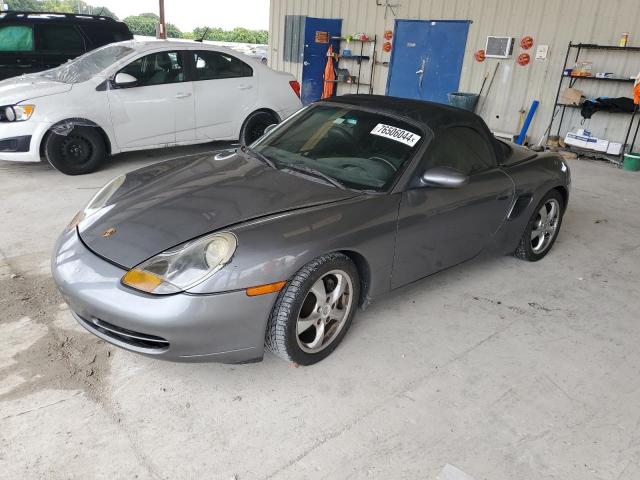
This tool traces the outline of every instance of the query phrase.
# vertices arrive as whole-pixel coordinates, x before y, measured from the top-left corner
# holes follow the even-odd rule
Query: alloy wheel
[[[531,247],[534,254],[539,254],[545,251],[551,244],[557,232],[560,218],[560,206],[558,201],[554,198],[550,198],[542,205],[532,223],[531,238]]]
[[[297,318],[296,329],[296,336],[299,347],[306,353],[317,353],[331,344],[338,336],[345,324],[353,303],[353,285],[350,276],[342,270],[332,270],[324,275],[314,283],[305,298]]]

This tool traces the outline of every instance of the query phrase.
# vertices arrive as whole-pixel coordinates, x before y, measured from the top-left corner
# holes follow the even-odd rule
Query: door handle
[[[303,65],[306,66],[310,65],[310,62],[306,61],[305,62],[304,60]]]
[[[423,58],[422,61],[421,66],[416,72],[419,78],[419,89],[422,90],[423,80],[425,69],[426,63],[426,59]]]
[[[191,97],[190,96],[193,94],[189,93],[181,93],[183,92],[176,94],[176,96],[175,98],[179,99]]]
[[[237,88],[241,90],[247,90],[253,88],[252,85],[239,85]]]

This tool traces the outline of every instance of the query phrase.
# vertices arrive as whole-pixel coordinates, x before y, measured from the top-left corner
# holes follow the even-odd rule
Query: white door
[[[123,88],[113,88],[108,91],[111,117],[118,145],[122,150],[174,145],[178,142],[186,142],[194,140],[195,132],[193,82],[186,82],[185,56],[181,51],[165,51],[151,54],[138,58],[119,71],[134,76],[138,81],[134,86]]]
[[[194,69],[194,84],[196,133],[197,140],[231,139],[236,138],[242,124],[255,105],[258,93],[258,84],[252,68],[238,58],[225,52],[204,50],[192,52]]]

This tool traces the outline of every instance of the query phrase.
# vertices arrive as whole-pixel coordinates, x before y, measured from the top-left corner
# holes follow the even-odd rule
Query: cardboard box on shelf
[[[573,146],[586,149],[589,148],[589,143],[595,143],[596,139],[592,137],[581,135],[577,133],[572,132],[568,132],[563,142],[567,145]]]
[[[612,142],[610,142],[608,147],[606,153],[612,155],[620,155],[622,152],[622,143]]]
[[[621,144],[614,144],[605,139],[602,139],[592,136],[588,130],[580,129],[575,132],[568,132],[565,138],[565,144],[571,146],[603,153],[619,154],[622,148]],[[614,153],[617,149],[618,153]]]
[[[562,93],[559,100],[559,104],[570,105],[574,105],[578,106],[582,104],[584,100],[583,92],[581,90],[573,88],[566,88]]]
[[[606,153],[609,146],[610,141],[603,139],[597,139],[598,140],[594,143],[590,143],[592,149],[598,152]]]

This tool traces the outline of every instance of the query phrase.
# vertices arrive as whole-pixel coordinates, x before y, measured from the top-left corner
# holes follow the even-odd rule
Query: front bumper
[[[178,361],[213,361],[231,363],[258,361],[263,355],[266,323],[277,294],[249,297],[242,291],[203,295],[184,293],[167,296],[155,296],[138,292],[122,285],[120,280],[126,271],[102,259],[85,247],[75,231],[62,233],[56,244],[52,259],[52,274],[64,298],[79,323],[88,330],[108,342],[131,351],[167,360]]]
[[[40,153],[40,148],[41,142],[45,134],[51,126],[51,123],[34,121],[30,119],[22,122],[0,122],[0,160],[27,162],[38,162],[41,160]],[[27,137],[28,141],[24,142]]]

